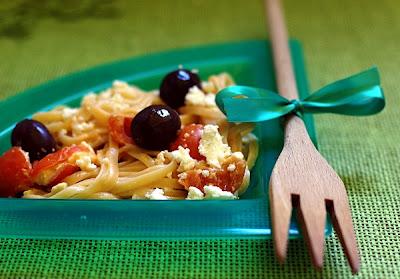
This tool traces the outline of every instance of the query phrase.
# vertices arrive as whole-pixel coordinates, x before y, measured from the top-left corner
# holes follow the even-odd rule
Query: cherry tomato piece
[[[170,151],[177,150],[180,145],[184,148],[189,148],[190,152],[189,153],[192,158],[199,160],[205,160],[205,157],[199,153],[199,149],[198,149],[200,141],[202,136],[203,130],[203,125],[199,124],[192,124],[185,126],[179,131],[177,139],[170,145]]]
[[[80,152],[89,152],[88,148],[82,145],[75,145],[71,146],[65,147],[57,151],[46,156],[42,160],[33,162],[33,168],[31,174],[32,180],[36,183],[40,185],[54,185],[60,182],[66,177],[79,170],[79,167],[74,163],[68,162],[69,158],[75,153]]]
[[[186,176],[177,181],[187,189],[192,186],[197,188],[203,191],[203,187],[207,185],[212,185],[216,186],[220,188],[224,191],[228,191],[234,193],[242,184],[244,179],[246,168],[246,161],[231,156],[226,159],[223,163],[220,169],[210,168],[206,167],[201,169],[190,170],[186,172]]]
[[[134,143],[131,135],[131,126],[132,118],[119,115],[114,115],[109,118],[108,123],[110,134],[113,140],[118,143],[123,145],[124,144],[132,144]]]
[[[51,185],[55,185],[61,182],[62,182],[63,179],[72,174],[80,170],[80,169],[76,164],[68,163],[61,163],[57,168],[48,184]]]
[[[25,190],[32,185],[30,174],[32,168],[30,162],[28,154],[19,147],[13,147],[5,152],[0,158],[0,197],[6,197],[15,196],[16,194]]]

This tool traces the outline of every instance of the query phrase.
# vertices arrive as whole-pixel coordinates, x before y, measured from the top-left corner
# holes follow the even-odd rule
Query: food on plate
[[[83,97],[79,108],[60,106],[46,112],[39,112],[33,115],[32,119],[25,119],[18,123],[13,130],[11,142],[13,146],[0,157],[0,197],[11,197],[63,199],[135,199],[168,200],[237,199],[249,186],[250,170],[254,165],[257,158],[258,150],[257,138],[251,133],[254,128],[253,123],[228,123],[224,115],[215,104],[215,97],[221,89],[234,84],[232,78],[226,73],[210,76],[207,81],[201,81],[196,71],[179,69],[167,74],[161,83],[160,90],[147,92],[121,81],[115,81],[112,87],[97,94],[91,93]]]

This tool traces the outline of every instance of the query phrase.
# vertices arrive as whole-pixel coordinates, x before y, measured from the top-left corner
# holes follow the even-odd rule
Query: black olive
[[[164,78],[161,84],[160,89],[160,96],[163,101],[168,105],[173,108],[178,108],[184,104],[185,97],[191,87],[196,86],[201,90],[201,82],[199,76],[189,70],[185,69],[180,69],[175,71],[168,73]]]
[[[181,126],[181,123],[179,115],[175,110],[165,105],[152,105],[140,111],[133,119],[131,126],[131,131],[134,142],[140,147],[151,150],[163,150],[167,149],[172,141],[176,139],[177,133]]]
[[[16,124],[12,132],[11,138],[11,142],[13,146],[20,146],[24,151],[28,152],[31,161],[39,160],[48,154],[55,152],[56,148],[56,142],[53,137],[45,126],[41,123],[37,121],[29,119],[25,119]]]

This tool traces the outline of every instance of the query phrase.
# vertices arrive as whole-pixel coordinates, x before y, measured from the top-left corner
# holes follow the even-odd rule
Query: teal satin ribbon
[[[224,89],[219,92],[216,97],[216,102],[221,111],[227,116],[229,122],[258,122],[272,119],[293,113],[301,116],[302,113],[332,113],[348,115],[360,116],[376,114],[384,108],[385,102],[383,91],[380,85],[379,73],[376,67],[335,82],[324,87],[303,99],[295,100],[289,100],[272,91],[264,89],[244,86],[231,86]]]

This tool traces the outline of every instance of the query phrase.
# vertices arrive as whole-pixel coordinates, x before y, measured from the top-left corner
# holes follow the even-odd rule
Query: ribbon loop
[[[272,91],[264,89],[244,86],[231,86],[224,89],[219,92],[216,97],[216,103],[223,113],[227,115],[228,121],[237,122],[256,122],[269,120],[292,113],[297,113],[300,117],[302,113],[333,113],[358,116],[376,114],[384,108],[385,102],[383,91],[380,85],[379,74],[377,68],[372,68],[363,72],[335,82],[324,87],[302,100],[288,100]]]

